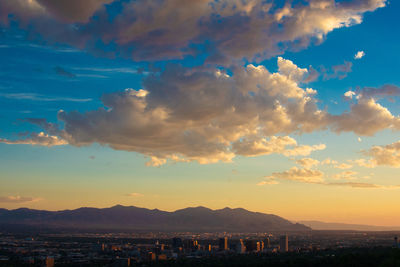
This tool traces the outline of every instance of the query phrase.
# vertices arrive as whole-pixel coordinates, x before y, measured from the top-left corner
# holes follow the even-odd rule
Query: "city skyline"
[[[357,1],[311,0],[307,1],[215,0],[184,1],[180,0],[102,0],[94,1],[0,0],[0,162],[0,208],[13,209],[21,207],[49,210],[61,210],[85,207],[106,208],[117,204],[172,211],[188,207],[204,206],[212,209],[237,208],[277,215],[292,221],[316,221],[385,226],[399,226],[400,110],[399,44],[400,30],[395,27],[400,6],[399,2],[380,0]]]

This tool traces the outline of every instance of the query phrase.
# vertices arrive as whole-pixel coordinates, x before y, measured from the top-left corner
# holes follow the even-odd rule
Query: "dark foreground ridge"
[[[312,229],[301,224],[291,222],[281,217],[275,215],[249,211],[244,209],[238,208],[234,209],[228,208],[213,210],[203,207],[188,208],[179,210],[172,212],[161,211],[156,209],[152,210],[130,206],[124,206],[118,205],[113,207],[101,209],[95,208],[81,208],[73,210],[53,211],[35,210],[23,208],[14,210],[0,209],[0,230],[7,228],[21,226],[25,227],[56,228],[61,228],[83,230],[87,229],[106,230],[156,231],[169,232],[255,232],[288,231],[308,231]]]

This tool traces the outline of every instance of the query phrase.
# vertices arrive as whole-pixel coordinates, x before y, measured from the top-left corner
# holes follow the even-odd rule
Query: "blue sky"
[[[257,1],[199,1],[198,5],[188,6],[177,0],[164,0],[150,8],[151,1],[99,1],[98,5],[70,2],[84,11],[73,14],[63,7],[40,0],[19,0],[11,4],[0,3],[0,50],[0,207],[15,208],[22,206],[54,210],[84,206],[102,207],[120,204],[172,210],[187,206],[238,207],[281,215],[293,220],[310,219],[392,225],[400,218],[393,216],[398,201],[400,156],[399,55],[400,31],[396,25],[400,4],[395,1],[374,0],[366,1]],[[292,112],[289,106],[302,107],[305,102],[311,110]],[[278,102],[285,111],[283,118],[278,115]],[[361,58],[355,59],[357,52],[364,52]],[[371,206],[370,211],[364,208],[366,202]],[[313,69],[318,74],[312,79]]]

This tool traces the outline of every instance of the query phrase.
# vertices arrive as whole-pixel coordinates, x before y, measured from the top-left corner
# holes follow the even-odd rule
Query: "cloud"
[[[388,185],[390,186],[374,184],[370,183],[350,182],[335,182],[333,183],[327,183],[324,185],[330,186],[334,186],[347,187],[363,189],[380,189],[389,190],[400,189],[400,185]]]
[[[388,96],[389,97],[400,96],[400,87],[393,85],[385,85],[383,86],[378,88],[370,87],[364,87],[363,89],[359,90],[358,94],[362,97],[369,98],[384,97]]]
[[[365,159],[358,159],[356,160],[352,160],[351,162],[359,166],[369,168],[374,168],[376,167],[376,163],[373,162],[373,161]]]
[[[24,22],[30,20],[37,23],[41,21],[54,22],[58,21],[66,23],[79,22],[84,23],[88,21],[97,10],[101,8],[104,4],[112,2],[114,0],[87,0],[83,1],[79,0],[59,0],[55,1],[51,0],[14,0],[12,1],[2,1],[0,4],[0,21],[7,22],[7,16],[12,15],[20,20]]]
[[[272,179],[280,179],[285,180],[296,181],[306,183],[315,183],[317,184],[322,183],[325,181],[323,179],[324,173],[318,170],[314,170],[305,168],[301,169],[296,167],[292,167],[290,170],[282,172],[275,172],[271,174],[272,175],[265,178]]]
[[[282,8],[269,1],[257,0],[198,0],[194,1],[178,0],[84,0],[14,0],[0,2],[0,22],[7,25],[11,20],[19,22],[20,27],[29,28],[31,32],[36,32],[52,43],[66,43],[95,52],[99,43],[106,45],[111,53],[131,57],[136,60],[159,60],[173,58],[177,59],[200,52],[193,49],[196,45],[206,46],[210,61],[220,61],[245,58],[258,60],[280,54],[286,50],[300,49],[322,41],[327,34],[333,30],[362,23],[363,14],[385,6],[385,0],[352,1],[338,2],[331,0],[313,0],[302,2],[284,1]]]
[[[33,202],[39,201],[42,199],[38,198],[27,197],[17,196],[0,196],[0,203],[10,203],[17,204]]]
[[[318,108],[314,89],[300,87],[307,76],[307,69],[300,68],[290,61],[278,57],[278,72],[270,73],[264,66],[249,65],[244,67],[234,65],[231,75],[223,74],[224,70],[208,67],[196,68],[188,70],[178,65],[168,65],[164,72],[148,74],[143,81],[143,89],[137,90],[128,88],[124,91],[104,94],[102,98],[103,106],[98,109],[82,113],[77,111],[59,111],[58,116],[59,121],[64,127],[38,119],[27,119],[28,122],[36,124],[50,135],[55,136],[67,143],[76,146],[86,146],[95,143],[109,146],[115,150],[133,151],[143,154],[151,160],[146,165],[159,166],[170,162],[185,162],[196,161],[202,164],[221,162],[231,162],[236,155],[255,156],[277,153],[290,157],[295,156],[307,156],[314,151],[326,149],[325,144],[307,145],[300,145],[288,134],[299,134],[328,129],[338,133],[345,132],[353,132],[359,135],[372,135],[384,129],[400,129],[400,118],[392,115],[389,110],[379,104],[372,98],[361,97],[351,104],[350,110],[335,116]]]
[[[352,99],[355,95],[357,99],[364,98],[368,99],[369,98],[373,98],[375,99],[385,97],[393,97],[400,96],[400,87],[393,85],[384,85],[384,86],[376,88],[377,87],[365,87],[361,89],[357,90],[357,92],[352,91],[350,90],[345,93],[344,96],[350,99]]]
[[[349,182],[348,182],[338,182],[334,183],[328,183],[324,185],[331,186],[339,186],[357,188],[370,188],[374,189],[379,188],[396,188],[394,187],[387,187],[379,185],[368,183]]]
[[[322,67],[321,71],[325,80],[334,79],[338,78],[339,79],[344,79],[352,70],[353,63],[351,62],[345,61],[343,64],[337,65],[332,66],[332,70],[330,71],[329,71],[323,67]]]
[[[310,168],[314,166],[315,165],[321,164],[320,163],[320,161],[310,158],[303,158],[295,161],[297,162],[296,163],[304,167],[309,169]]]
[[[311,66],[310,66],[308,70],[308,74],[307,78],[303,81],[306,83],[310,83],[317,80],[320,74],[318,71]]]
[[[398,168],[400,168],[400,141],[384,146],[374,146],[368,150],[363,152],[363,154],[371,158],[368,160],[362,159],[357,161],[359,165],[367,167],[384,166],[388,166]]]
[[[63,76],[69,78],[75,78],[76,76],[76,75],[70,72],[69,72],[62,68],[58,66],[54,68],[54,69],[56,73],[57,74],[61,76]]]
[[[356,59],[357,60],[363,58],[365,56],[365,52],[363,51],[359,51],[355,54],[354,59]]]
[[[343,179],[346,180],[352,180],[357,178],[355,176],[359,173],[352,171],[345,171],[343,172],[342,172],[338,174],[333,175],[333,178],[337,180]]]
[[[343,163],[339,164],[338,164],[334,166],[334,168],[341,169],[349,169],[353,167],[351,164]]]
[[[90,98],[77,98],[65,97],[53,96],[49,96],[33,93],[0,93],[0,97],[3,97],[8,99],[21,100],[41,101],[52,102],[58,102],[56,101],[65,102],[89,102],[93,100]]]
[[[329,158],[325,159],[325,160],[321,162],[321,164],[326,165],[332,165],[337,164],[339,163],[335,160],[333,160]]]
[[[259,186],[279,184],[279,180],[283,180],[292,181],[309,184],[314,184],[324,186],[332,186],[370,189],[386,189],[384,190],[400,189],[400,185],[379,185],[370,183],[356,182],[328,182],[324,180],[324,173],[318,170],[314,170],[306,168],[301,169],[296,167],[293,167],[287,171],[281,172],[276,172],[269,176],[266,176],[265,179],[257,184]],[[340,174],[334,179],[347,179],[345,180],[354,179],[356,172],[347,171]]]
[[[115,73],[134,74],[143,73],[142,71],[135,68],[119,68],[101,67],[73,67],[72,69],[76,70],[80,70],[94,72],[100,72]]]
[[[262,181],[257,184],[259,186],[270,185],[274,185],[279,184],[279,182],[275,180],[271,179],[269,180]]]
[[[346,92],[345,91],[344,96],[347,98],[352,99],[354,95],[355,97],[356,95],[357,94],[353,91],[350,90]]]
[[[22,144],[35,145],[51,147],[54,146],[67,145],[68,143],[67,141],[60,138],[56,136],[52,136],[41,132],[37,134],[35,133],[31,133],[29,138],[15,140],[3,139],[0,138],[0,143],[11,144]]]
[[[318,145],[309,146],[307,145],[303,145],[292,148],[294,149],[287,150],[283,152],[284,155],[289,157],[290,156],[306,156],[310,154],[311,152],[320,150],[324,150],[326,147],[326,145],[324,144],[320,144]]]
[[[308,155],[312,152],[316,150],[322,150],[326,148],[324,144],[311,146],[305,145],[298,146],[296,140],[288,136],[272,136],[268,139],[263,139],[253,140],[243,139],[233,143],[232,147],[235,154],[239,155],[255,157],[256,156],[274,154],[272,153],[282,154],[288,156]]]
[[[378,103],[372,98],[360,97],[357,102],[351,105],[351,110],[342,114],[330,116],[332,130],[338,133],[343,132],[353,132],[358,135],[365,136],[373,136],[375,133],[384,129],[400,130],[400,117],[392,115],[389,110]]]
[[[286,136],[277,137],[276,134],[299,132],[308,132],[325,127],[324,112],[318,109],[314,99],[298,85],[305,76],[307,70],[299,68],[290,61],[278,58],[278,73],[271,73],[262,66],[249,65],[245,68],[237,67],[232,76],[220,75],[218,71],[210,69],[196,69],[188,71],[178,66],[169,66],[164,73],[147,76],[143,82],[144,88],[138,91],[132,89],[104,95],[102,100],[106,108],[84,113],[60,111],[58,117],[66,126],[59,134],[71,144],[77,146],[88,145],[95,142],[120,150],[134,151],[144,154],[150,158],[149,165],[158,166],[165,164],[168,160],[180,162],[189,161],[196,161],[200,163],[229,162],[237,155],[252,156],[280,153],[288,156],[307,155],[316,150],[324,149],[325,145],[298,145],[293,138]]]
[[[106,4],[111,2],[114,0],[87,0],[83,1],[79,0],[56,0],[58,1],[50,0],[36,0],[38,4],[46,10],[49,14],[66,22],[87,22],[92,15],[100,8]],[[35,0],[32,0],[29,2],[34,2]]]

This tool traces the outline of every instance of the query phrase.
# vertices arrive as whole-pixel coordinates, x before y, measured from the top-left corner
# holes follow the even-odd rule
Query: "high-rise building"
[[[288,244],[288,235],[282,235],[280,238],[279,242],[280,248],[280,252],[288,252],[289,249]]]
[[[246,240],[245,243],[246,251],[251,252],[257,251],[257,242],[254,240]]]
[[[237,253],[241,253],[242,254],[246,252],[246,247],[243,241],[243,239],[240,239],[236,246],[236,251]]]
[[[54,257],[48,257],[50,256],[46,257],[46,267],[54,267],[55,262],[54,261]]]
[[[176,248],[183,247],[183,243],[181,238],[176,237],[172,239],[172,244],[173,248]]]
[[[270,241],[269,237],[266,237],[264,240],[264,247],[266,248],[270,248],[271,246],[270,245]]]
[[[219,241],[219,249],[222,250],[228,250],[228,237],[223,237],[225,238],[220,238]]]

